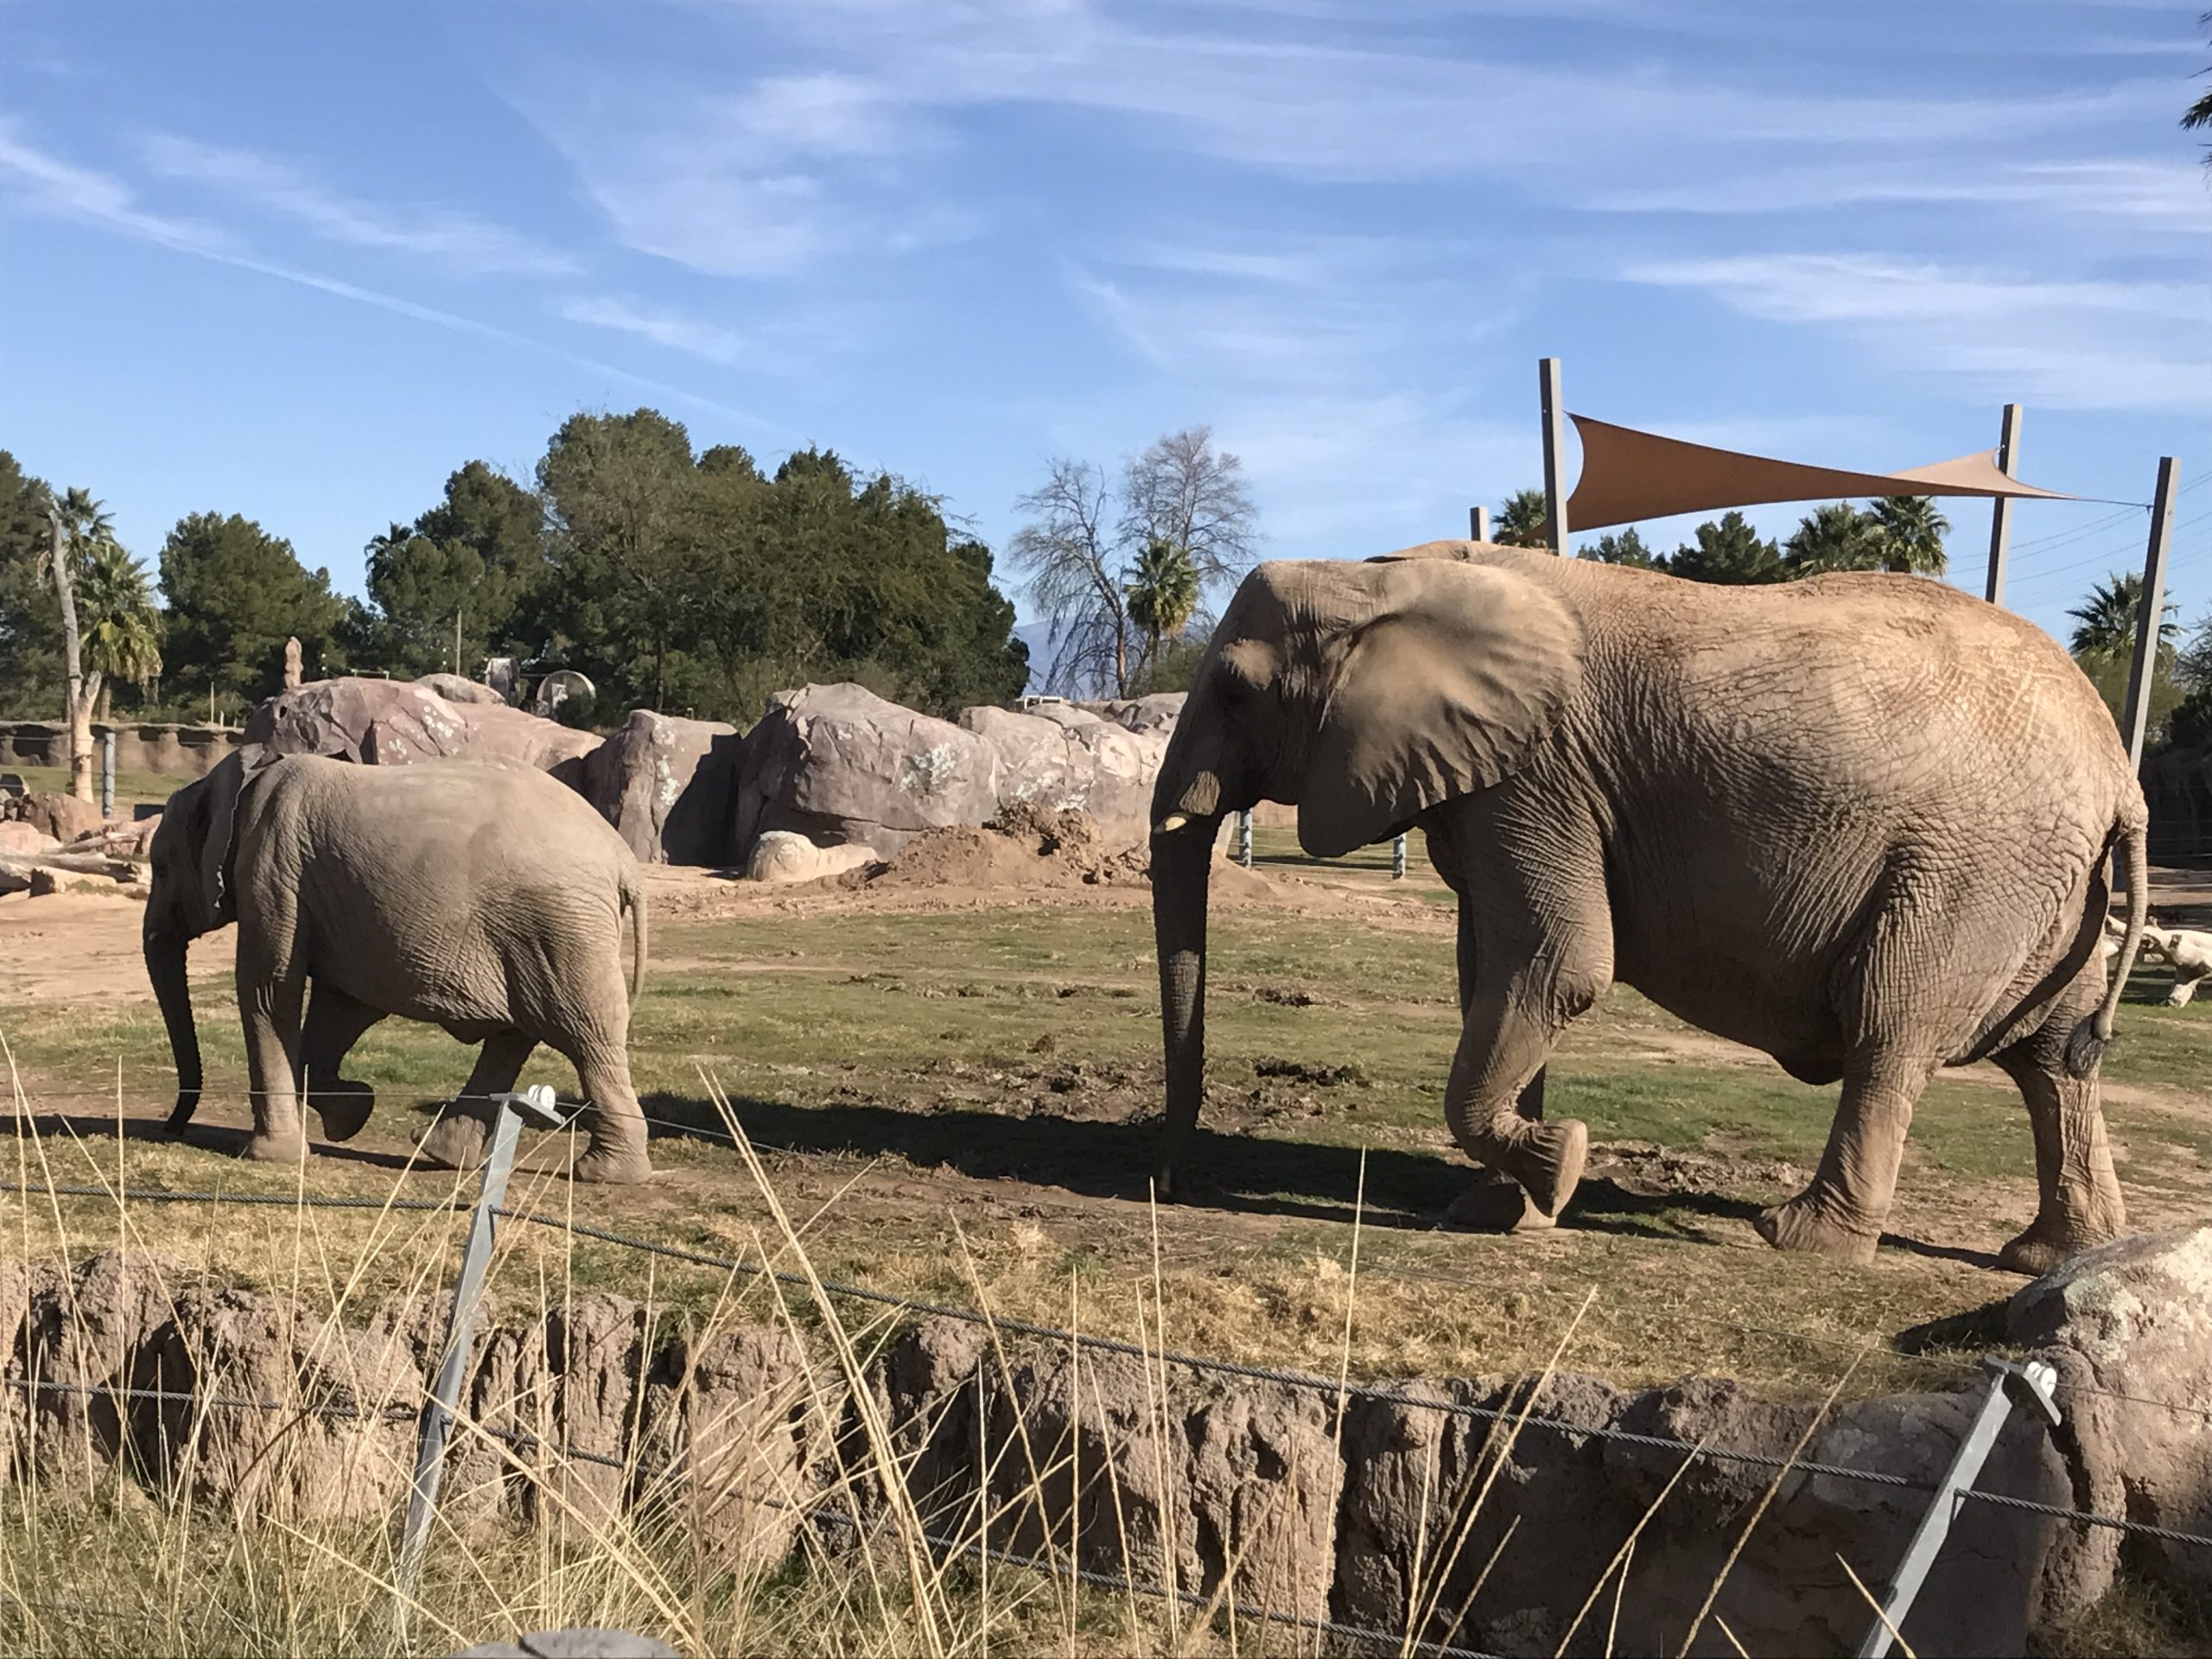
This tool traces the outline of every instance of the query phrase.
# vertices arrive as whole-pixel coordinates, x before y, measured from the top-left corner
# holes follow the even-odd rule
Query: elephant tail
[[[641,876],[634,870],[625,874],[620,893],[620,906],[629,912],[633,950],[630,985],[630,1001],[632,1011],[641,992],[648,960],[648,918],[644,885]]]
[[[2094,1014],[2082,1020],[2069,1036],[2065,1054],[2066,1069],[2076,1078],[2086,1078],[2094,1071],[2112,1039],[2117,1007],[2136,961],[2145,934],[2148,912],[2147,819],[2138,798],[2135,811],[2116,825],[2107,849],[2121,849],[2128,907],[2124,934],[2112,967],[2102,1001]]]

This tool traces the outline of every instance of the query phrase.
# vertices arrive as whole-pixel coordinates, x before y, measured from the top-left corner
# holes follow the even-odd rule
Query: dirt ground
[[[1620,991],[1571,1032],[1554,1065],[1554,1112],[1589,1118],[1594,1143],[1586,1185],[1556,1231],[1515,1237],[1452,1230],[1441,1217],[1473,1175],[1449,1143],[1436,1102],[1454,1030],[1450,913],[1425,862],[1397,885],[1382,856],[1320,868],[1264,842],[1257,870],[1217,869],[1209,1102],[1185,1203],[1154,1207],[1147,1186],[1160,1084],[1147,886],[1127,855],[1033,827],[1027,843],[957,831],[893,868],[785,889],[664,867],[651,871],[654,963],[632,1038],[633,1067],[655,1128],[656,1180],[640,1191],[568,1187],[563,1136],[539,1139],[522,1161],[526,1201],[641,1236],[741,1254],[759,1249],[763,1201],[732,1153],[720,1089],[826,1271],[889,1288],[1128,1333],[1152,1293],[1167,1301],[1173,1345],[1370,1376],[1440,1375],[1540,1366],[1572,1326],[1571,1366],[1632,1382],[1718,1373],[1815,1392],[1857,1363],[1856,1389],[1965,1376],[2001,1330],[2000,1305],[2019,1281],[1993,1271],[1993,1250],[2033,1210],[2025,1125],[2007,1082],[1986,1066],[1944,1074],[1923,1104],[1891,1234],[1871,1268],[1779,1256],[1756,1240],[1749,1217],[1802,1184],[1825,1134],[1833,1094],[1790,1084],[1766,1058],[1682,1026]],[[210,1096],[181,1144],[159,1134],[174,1078],[138,955],[139,906],[103,893],[0,899],[0,1027],[19,1074],[18,1168],[43,1157],[54,1179],[267,1192],[448,1192],[455,1178],[410,1163],[423,1105],[466,1072],[466,1056],[440,1033],[387,1025],[360,1052],[381,1102],[366,1131],[293,1173],[235,1160],[245,1131],[226,932],[198,943],[191,964],[210,1065]],[[2190,1225],[2212,1211],[2212,1118],[2199,1068],[2212,1012],[2130,1005],[2105,1091],[2134,1225]],[[265,1213],[211,1228],[181,1209],[148,1205],[132,1215],[132,1237],[229,1272],[298,1254],[297,1222]],[[556,1268],[638,1293],[635,1262],[608,1248],[576,1246]],[[317,1249],[384,1236],[328,1211]],[[29,1241],[48,1217],[14,1202],[0,1224]],[[2180,881],[2153,893],[2162,912],[2206,898]],[[56,1220],[94,1237],[108,1222]],[[528,1074],[572,1089],[560,1066]]]

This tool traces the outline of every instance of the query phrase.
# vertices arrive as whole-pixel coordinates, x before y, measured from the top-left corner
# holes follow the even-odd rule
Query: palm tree
[[[98,700],[98,718],[105,723],[110,717],[113,681],[124,677],[143,687],[160,674],[162,665],[159,649],[161,621],[143,565],[111,540],[94,543],[80,554],[73,582],[86,683],[85,697]]]
[[[1877,499],[1871,504],[1866,517],[1878,543],[1879,563],[1875,567],[1897,574],[1942,575],[1948,563],[1942,540],[1951,526],[1929,497],[1899,496]]]
[[[1147,643],[1141,667],[1157,660],[1162,639],[1180,636],[1195,613],[1200,593],[1200,579],[1195,563],[1185,550],[1165,539],[1154,539],[1139,553],[1131,568],[1124,591],[1129,619],[1146,634]]]
[[[103,505],[82,488],[72,488],[58,498],[47,490],[45,505],[50,531],[48,548],[40,563],[55,585],[63,632],[66,709],[72,795],[92,801],[91,699],[83,681],[81,641],[75,598],[75,579],[78,569],[92,549],[114,544],[112,521]]]
[[[2078,658],[2115,658],[2133,652],[2143,599],[2143,585],[2140,575],[2115,573],[2096,585],[2083,604],[2067,612],[2078,624],[2069,639],[2069,651]],[[2168,601],[2158,632],[2161,654],[2170,649],[2178,632],[2178,624],[2171,619],[2178,607]]]
[[[1493,527],[1492,540],[1495,544],[1526,548],[1548,547],[1548,517],[1547,498],[1542,489],[1531,488],[1513,493],[1502,505]]]
[[[1792,578],[1839,571],[1874,570],[1883,569],[1882,545],[1872,518],[1846,501],[1822,505],[1804,518],[1783,547],[1784,562]]]

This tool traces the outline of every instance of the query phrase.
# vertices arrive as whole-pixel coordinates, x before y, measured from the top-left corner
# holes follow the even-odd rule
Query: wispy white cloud
[[[198,221],[175,218],[143,208],[130,186],[115,175],[73,163],[32,143],[5,117],[0,117],[0,185],[32,212],[98,226],[137,240],[455,332],[472,334],[556,358],[658,395],[705,408],[781,441],[795,441],[792,429],[702,394],[464,315],[371,287],[257,255],[232,235]]]
[[[2152,409],[2201,413],[2212,377],[2212,292],[2198,283],[2021,276],[1865,254],[1757,254],[1631,264],[1621,275],[1631,283],[1705,291],[1744,315],[1777,322],[1837,327],[1880,350],[1897,368],[1963,375],[2044,403],[2068,407]]]
[[[736,332],[664,307],[644,304],[611,296],[574,296],[561,301],[553,308],[556,315],[568,321],[637,336],[663,347],[725,365],[739,363],[748,355],[748,342]]]
[[[131,187],[115,176],[70,162],[29,143],[7,118],[0,115],[0,178],[19,201],[32,210],[79,221],[100,224],[143,239],[184,250],[210,252],[226,245],[223,234],[206,222],[156,213],[143,207]]]
[[[296,223],[327,241],[347,246],[408,255],[465,275],[557,276],[574,270],[574,260],[524,235],[472,213],[439,207],[390,208],[331,190],[283,161],[256,152],[163,135],[147,138],[143,147],[148,165],[162,177],[209,188],[247,207]]]

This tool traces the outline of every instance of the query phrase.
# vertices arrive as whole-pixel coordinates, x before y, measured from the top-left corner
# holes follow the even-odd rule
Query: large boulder
[[[989,740],[1000,753],[1000,802],[1027,802],[1048,810],[1081,810],[1089,812],[1109,835],[1139,833],[1147,819],[1151,791],[1166,744],[1157,728],[1140,733],[1073,705],[1047,703],[1024,714],[985,706],[963,710],[958,724]]]
[[[732,848],[740,857],[749,855],[756,837],[767,830],[791,830],[822,845],[862,842],[886,856],[925,830],[985,822],[996,811],[1000,779],[997,749],[976,733],[888,702],[855,683],[837,683],[778,693],[748,737],[733,819]]]
[[[1164,737],[1171,735],[1188,695],[1183,692],[1155,693],[1143,697],[1077,703],[1075,707],[1137,733],[1156,733]]]
[[[2015,1294],[2007,1311],[2007,1340],[2051,1362],[2060,1372],[2059,1397],[2075,1461],[2075,1486],[2080,1507],[2200,1535],[2212,1535],[2212,1226],[2182,1232],[2123,1237],[2078,1255]],[[2079,1558],[2066,1578],[2070,1599],[2051,1611],[2072,1611],[2101,1595],[2123,1557],[2202,1592],[2212,1588],[2212,1550],[2146,1537],[2131,1540],[2099,1527],[2072,1541]]]
[[[863,868],[875,861],[875,854],[867,843],[853,842],[819,846],[804,836],[788,830],[766,830],[757,836],[744,868],[747,879],[771,883],[793,883],[824,878]]]
[[[1137,727],[1069,703],[1044,703],[1022,712],[988,707],[969,708],[949,722],[893,704],[855,684],[836,684],[779,693],[747,739],[730,840],[733,856],[743,861],[764,831],[788,830],[821,846],[862,842],[886,858],[926,830],[986,824],[1004,807],[1027,803],[1050,812],[1077,809],[1089,813],[1109,837],[1140,835],[1148,816],[1150,794],[1173,724],[1160,724],[1160,698],[1115,707]]]
[[[420,677],[414,683],[448,702],[466,704],[505,706],[508,700],[490,685],[473,681],[457,674],[437,672]]]
[[[0,821],[0,855],[39,855],[60,850],[60,842],[31,822]]]
[[[71,795],[57,791],[36,791],[10,802],[10,816],[17,822],[29,826],[33,832],[66,844],[102,827],[105,822],[97,803],[80,800]]]
[[[346,677],[313,683],[259,705],[247,721],[244,740],[283,753],[334,755],[364,764],[404,764],[435,758],[505,759],[551,772],[573,786],[582,783],[582,759],[599,745],[599,738],[500,704],[451,702],[419,683]]]
[[[586,759],[583,769],[583,791],[643,861],[711,867],[728,861],[730,819],[741,766],[742,740],[733,726],[680,718],[640,709]]]

